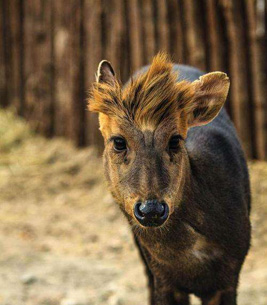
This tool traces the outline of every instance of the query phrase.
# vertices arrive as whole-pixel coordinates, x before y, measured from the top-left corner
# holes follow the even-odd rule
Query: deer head
[[[165,223],[179,205],[183,192],[189,165],[187,151],[185,143],[188,129],[192,127],[207,124],[217,116],[225,101],[229,90],[229,80],[226,74],[221,72],[208,73],[191,83],[187,81],[177,82],[177,74],[172,70],[173,66],[165,54],[161,53],[154,57],[152,64],[146,72],[140,74],[123,87],[118,80],[110,63],[104,60],[99,65],[96,82],[94,83],[89,101],[89,110],[99,113],[100,128],[105,142],[104,159],[105,171],[110,190],[116,201],[134,223],[143,226],[160,226]]]

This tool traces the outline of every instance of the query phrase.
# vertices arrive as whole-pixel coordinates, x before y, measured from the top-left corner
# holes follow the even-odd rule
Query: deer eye
[[[126,150],[127,148],[126,142],[124,138],[120,137],[114,137],[113,140],[114,146],[114,150],[117,152],[121,152]]]
[[[175,135],[171,137],[169,141],[169,144],[168,145],[169,151],[174,152],[174,153],[178,151],[179,147],[180,139],[181,141],[181,136],[177,135]]]

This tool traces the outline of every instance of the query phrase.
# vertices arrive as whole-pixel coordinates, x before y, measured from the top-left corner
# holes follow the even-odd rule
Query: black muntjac
[[[192,67],[173,64],[163,52],[153,58],[152,65],[143,68],[138,72],[123,86],[116,76],[110,63],[104,59],[99,65],[96,81],[93,86],[89,100],[89,110],[99,113],[100,129],[105,140],[104,161],[105,173],[111,193],[129,222],[148,276],[151,305],[189,305],[189,294],[193,294],[201,299],[203,305],[236,305],[239,276],[241,268],[250,246],[250,185],[246,160],[235,129],[223,106],[228,94],[230,81],[226,74],[221,72],[204,73]]]

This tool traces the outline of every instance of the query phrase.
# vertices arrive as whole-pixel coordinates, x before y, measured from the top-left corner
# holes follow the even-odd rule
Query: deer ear
[[[207,124],[213,120],[219,113],[224,104],[228,94],[230,84],[230,80],[226,74],[222,72],[212,72],[202,76],[197,80],[192,83],[194,94],[193,98],[187,105],[184,110],[187,116],[188,127],[200,126]]]
[[[115,80],[115,75],[114,68],[113,70],[111,63],[106,60],[102,60],[99,64],[96,76],[96,81],[100,83],[104,83],[114,86]]]

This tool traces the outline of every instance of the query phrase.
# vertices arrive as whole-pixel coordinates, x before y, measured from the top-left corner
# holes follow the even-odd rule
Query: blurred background
[[[103,141],[98,129],[97,116],[86,111],[86,99],[99,62],[104,58],[110,61],[123,82],[138,68],[151,62],[152,57],[159,51],[167,51],[174,62],[192,65],[206,71],[220,70],[229,74],[231,81],[231,90],[226,107],[237,129],[249,162],[252,185],[253,205],[252,213],[253,231],[252,247],[241,276],[239,300],[242,305],[267,305],[267,223],[267,60],[267,0],[261,0],[25,0],[0,0],[0,305],[123,305],[146,304],[146,279],[126,221],[108,193],[104,181],[100,155],[103,148]]]

